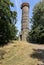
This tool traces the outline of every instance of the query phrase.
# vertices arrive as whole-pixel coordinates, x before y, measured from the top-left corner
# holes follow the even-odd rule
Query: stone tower
[[[44,0],[40,0],[43,2],[44,2]]]
[[[22,38],[21,37],[22,41],[27,41],[27,37],[29,30],[29,3],[23,3],[21,6],[22,11],[22,15],[21,28],[21,36]]]

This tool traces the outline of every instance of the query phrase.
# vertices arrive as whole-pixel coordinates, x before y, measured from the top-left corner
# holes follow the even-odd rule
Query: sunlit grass
[[[25,42],[18,41],[14,41],[9,44],[5,46],[0,48],[1,49],[5,51],[6,52],[4,56],[4,59],[0,59],[0,65],[37,65],[39,61],[38,60],[36,57],[35,59],[30,56],[33,52],[33,49],[38,49],[39,47],[39,45],[36,45]],[[41,47],[41,46],[40,45],[40,47]]]

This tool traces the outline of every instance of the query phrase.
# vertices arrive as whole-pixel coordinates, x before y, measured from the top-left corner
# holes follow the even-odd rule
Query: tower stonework
[[[21,27],[22,39],[22,41],[27,41],[27,37],[29,30],[29,3],[23,3],[21,6],[22,12],[22,16]]]

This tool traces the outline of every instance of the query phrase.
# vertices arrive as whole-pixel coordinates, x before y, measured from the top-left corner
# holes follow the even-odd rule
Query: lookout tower
[[[43,2],[44,2],[44,0],[40,0]]]
[[[22,41],[26,41],[27,40],[27,36],[29,31],[29,3],[23,3],[21,6],[22,12],[22,16],[21,27],[21,31]]]

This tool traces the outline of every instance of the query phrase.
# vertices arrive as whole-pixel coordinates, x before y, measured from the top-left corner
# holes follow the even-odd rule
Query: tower
[[[29,31],[29,3],[23,3],[21,6],[22,12],[22,16],[21,27],[22,39],[22,41],[26,41],[27,40],[27,36]]]
[[[41,2],[44,2],[44,0],[41,0]]]

